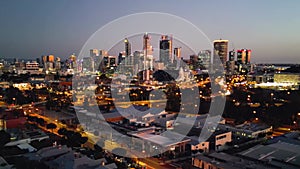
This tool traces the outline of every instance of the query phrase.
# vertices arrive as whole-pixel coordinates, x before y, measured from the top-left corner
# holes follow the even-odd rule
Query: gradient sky
[[[11,58],[30,58],[34,59],[43,55],[53,54],[62,58],[65,58],[72,53],[78,54],[87,39],[96,31],[107,23],[122,16],[139,12],[160,12],[169,13],[187,19],[198,27],[212,40],[221,38],[230,40],[230,48],[248,48],[253,50],[252,62],[287,63],[300,63],[300,1],[296,0],[227,0],[211,0],[207,1],[199,0],[153,0],[149,1],[135,0],[87,0],[25,0],[0,0],[0,57]]]

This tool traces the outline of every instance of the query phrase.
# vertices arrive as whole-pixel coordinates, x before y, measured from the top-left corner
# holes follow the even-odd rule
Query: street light
[[[15,105],[16,103],[16,98],[12,98],[12,99],[14,103]]]

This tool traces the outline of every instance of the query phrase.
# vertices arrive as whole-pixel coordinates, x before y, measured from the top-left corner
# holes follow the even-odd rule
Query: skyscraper
[[[95,69],[100,70],[104,70],[104,57],[107,56],[108,56],[108,52],[105,50],[99,50],[99,55],[94,59]]]
[[[231,51],[229,51],[229,61],[234,61],[235,59],[235,51],[233,50]]]
[[[70,55],[68,60],[69,62],[69,68],[71,69],[75,69],[76,67],[76,57],[74,53],[71,55]]]
[[[55,68],[56,70],[60,70],[61,68],[61,59],[58,57],[57,56],[55,63]]]
[[[151,40],[150,35],[147,34],[149,33],[145,33],[143,37],[143,50],[145,54],[146,58],[148,55],[152,55],[152,47],[150,41]]]
[[[141,58],[144,58],[143,53],[139,51],[135,51],[133,54],[133,66],[134,64],[133,70],[133,74],[135,75],[139,74],[137,73],[143,69],[142,63],[144,59]]]
[[[127,58],[130,54],[131,56],[131,45],[127,38],[126,37],[124,41],[125,45],[125,55]]]
[[[250,64],[251,57],[251,53],[252,51],[248,49],[240,49],[242,50],[238,50],[237,53],[237,62],[240,64]]]
[[[47,62],[54,62],[55,57],[53,56],[55,55],[48,55],[47,58]]]
[[[251,52],[253,52],[249,49],[247,49],[246,52],[246,64],[250,64],[251,58]]]
[[[125,66],[132,66],[133,64],[133,56],[131,54],[131,44],[127,38],[126,37],[124,41],[125,47],[125,59],[126,57],[125,62]]]
[[[228,40],[224,40],[220,39],[221,40],[216,40],[213,42],[214,48],[214,64],[218,58],[219,59],[220,59],[222,64],[224,65],[225,64],[227,60],[228,48]]]
[[[174,56],[175,58],[179,58],[181,61],[181,47],[177,47],[175,48],[174,49]]]
[[[198,56],[202,69],[205,68],[203,69],[209,70],[209,69],[211,65],[211,50],[201,50],[198,54]]]
[[[238,72],[243,73],[241,74],[245,74],[250,71],[251,71],[250,58],[251,60],[251,50],[247,49],[242,49],[237,51],[237,60]]]
[[[180,65],[181,61],[181,47],[177,47],[175,48],[174,49],[174,57],[176,61],[176,70],[178,70],[180,68],[181,64]]]
[[[235,73],[235,51],[233,50],[231,51],[229,51],[229,59],[226,63],[226,68],[227,74],[230,74],[231,75]]]
[[[93,57],[84,57],[82,63],[82,71],[85,72],[94,72],[94,62],[92,58]],[[72,66],[71,64],[70,66]]]
[[[97,56],[99,56],[99,50],[97,49],[91,49],[90,52],[90,57],[94,57],[93,58]]]
[[[46,64],[47,60],[47,56],[46,55],[42,55],[44,56],[41,56],[42,65],[44,66]]]
[[[173,59],[174,60],[172,56],[172,37],[170,37],[166,35],[162,35],[161,37],[160,44],[159,57],[161,62],[163,62],[166,66],[169,63],[173,63]]]
[[[151,38],[150,37],[148,34],[149,33],[145,33],[143,37],[143,47],[144,57],[144,61],[143,66],[144,64],[144,70],[151,69],[153,69],[153,62],[152,47],[150,43]]]

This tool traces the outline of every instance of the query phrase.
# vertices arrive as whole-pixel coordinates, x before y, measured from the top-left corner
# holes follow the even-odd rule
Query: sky
[[[210,0],[206,1],[202,0],[153,0],[149,1],[141,0],[69,0],[46,0],[42,1],[38,0],[0,0],[0,58],[30,58],[34,59],[43,55],[53,54],[64,59],[73,53],[78,54],[85,43],[93,33],[106,24],[118,18],[131,14],[142,12],[160,12],[167,13],[181,17],[191,22],[204,32],[211,40],[220,39],[220,38],[229,40],[230,49],[248,48],[252,50],[252,62],[259,63],[300,63],[300,1],[296,0],[288,0],[284,1],[280,0],[225,0]]]

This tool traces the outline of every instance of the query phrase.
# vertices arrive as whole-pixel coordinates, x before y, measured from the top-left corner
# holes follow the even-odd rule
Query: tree
[[[65,136],[67,131],[67,129],[65,128],[61,128],[58,130],[58,134]]]
[[[42,118],[37,118],[36,122],[41,126],[45,126],[45,120]]]
[[[88,138],[86,137],[80,137],[80,139],[78,140],[80,144],[85,144],[88,140]]]
[[[49,129],[51,129],[52,131],[53,134],[53,130],[56,129],[57,127],[57,125],[53,123],[48,123],[50,124],[47,124],[46,128]]]
[[[97,144],[95,144],[94,147],[95,151],[97,151],[102,152],[103,150],[103,148]]]
[[[3,130],[1,130],[0,133],[0,148],[2,149],[5,145],[6,144],[10,142],[10,138],[11,138],[10,134],[6,132]]]
[[[97,144],[95,144],[94,147],[94,158],[97,159],[103,158],[103,154],[104,155],[102,147]]]
[[[267,134],[265,133],[259,133],[258,136],[258,138],[262,138],[266,137]]]

